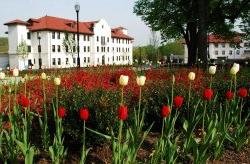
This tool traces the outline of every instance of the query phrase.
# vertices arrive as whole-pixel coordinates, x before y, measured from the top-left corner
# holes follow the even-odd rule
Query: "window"
[[[87,50],[88,48],[88,52],[90,52],[90,46],[88,46]]]
[[[28,45],[27,47],[27,51],[30,52],[31,52],[31,46]]]
[[[107,41],[109,44],[109,37],[107,37]]]
[[[229,53],[229,55],[232,55],[232,50],[230,50]]]
[[[218,51],[216,49],[215,54],[216,55],[218,55]]]
[[[90,57],[88,57],[88,63],[90,63]]]
[[[112,47],[112,51],[114,52],[114,47]]]
[[[124,48],[122,48],[122,52],[124,52]]]
[[[34,65],[36,62],[35,57],[34,59]]]
[[[97,35],[97,42],[99,42],[99,37]]]
[[[113,62],[114,60],[114,55],[112,58]]]
[[[54,58],[52,58],[52,65],[56,65],[56,59]]]
[[[87,41],[90,41],[90,37],[88,35],[87,37]]]
[[[73,46],[73,52],[76,52],[76,48],[77,47]]]
[[[99,58],[97,58],[97,62],[99,63]]]
[[[225,43],[221,44],[222,48],[225,48],[225,44],[223,44]]]
[[[244,47],[250,47],[250,42],[246,42],[245,44],[244,42]]]
[[[55,52],[55,45],[52,45],[52,52]]]
[[[84,52],[86,52],[86,46],[84,46]]]
[[[68,47],[69,46],[65,45],[65,51],[68,52]]]
[[[225,51],[223,49],[222,54],[223,55],[225,55]]]
[[[124,56],[122,56],[122,60],[124,61]]]
[[[236,53],[238,55],[240,55],[240,50],[237,50]]]
[[[38,45],[38,51],[40,54],[41,50],[41,45]]]
[[[107,47],[107,52],[109,52],[109,47]]]
[[[84,63],[86,63],[86,57],[84,57]]]
[[[75,34],[73,34],[73,40],[75,40]]]
[[[57,47],[57,51],[60,52],[61,50],[61,48],[59,44]]]
[[[57,35],[57,39],[60,39],[60,32],[58,32]]]
[[[69,64],[69,58],[66,58],[66,64]]]
[[[73,61],[74,65],[76,62],[76,58],[74,56]]]
[[[218,48],[218,44],[216,43],[214,43],[214,47],[217,48]]]
[[[118,56],[116,56],[116,61],[118,61]]]
[[[58,65],[61,65],[61,58],[58,58]]]
[[[120,60],[120,55],[119,57],[119,62]]]
[[[86,41],[86,35],[83,35],[83,40]]]
[[[99,52],[99,47],[97,45],[97,52]]]
[[[112,38],[112,43],[114,43],[114,38]]]
[[[250,54],[250,50],[244,50],[244,54]]]
[[[104,45],[105,43],[105,37],[103,35],[101,38],[101,44]]]
[[[55,32],[52,32],[52,39],[55,39]]]
[[[30,32],[27,32],[27,39],[31,39],[31,35]]]
[[[124,39],[122,39],[122,43],[124,44]]]

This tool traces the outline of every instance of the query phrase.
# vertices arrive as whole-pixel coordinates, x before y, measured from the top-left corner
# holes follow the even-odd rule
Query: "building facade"
[[[244,40],[243,41],[240,37],[236,37],[234,38],[229,40],[223,39],[222,38],[215,35],[209,35],[208,38],[208,59],[213,60],[221,59],[238,60],[246,60],[250,59],[250,41]],[[184,58],[184,62],[187,63],[188,61],[188,51],[187,46],[185,43]]]
[[[36,19],[30,19],[27,21],[15,20],[5,23],[8,27],[9,55],[9,62],[11,68],[27,69],[30,65],[34,67],[32,68],[39,69],[39,59],[43,68],[65,68],[77,66],[77,21],[62,18],[46,16]],[[128,30],[122,27],[115,28],[111,28],[103,18],[98,21],[88,22],[79,22],[79,48],[80,66],[82,67],[102,65],[131,65],[133,61],[132,57],[133,39],[132,37],[128,36]],[[27,46],[27,56],[20,55],[17,51],[17,47],[21,42],[25,42]],[[64,44],[65,39],[71,36],[73,44],[68,45]]]

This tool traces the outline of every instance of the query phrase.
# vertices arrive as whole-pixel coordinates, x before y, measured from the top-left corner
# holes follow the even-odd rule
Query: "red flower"
[[[58,117],[60,118],[64,118],[66,114],[66,109],[63,107],[59,107],[58,112]]]
[[[212,99],[213,95],[213,90],[209,88],[208,88],[204,90],[203,95],[203,99],[208,101]]]
[[[121,105],[118,110],[118,117],[119,119],[124,121],[125,120],[127,119],[128,115],[128,110],[126,106],[122,105]]]
[[[161,112],[161,116],[164,118],[164,117],[168,117],[171,111],[169,106],[165,106],[165,104],[162,108]]]
[[[21,98],[21,106],[25,108],[29,106],[30,103],[28,98],[26,96],[22,95]]]
[[[233,99],[234,95],[235,94],[231,91],[229,89],[226,93],[226,95],[225,95],[227,100],[229,100],[229,101]]]
[[[182,106],[184,98],[181,96],[176,96],[173,101],[174,101],[174,105],[176,108],[180,108]]]
[[[247,97],[247,93],[248,95],[247,90],[246,88],[242,87],[243,88],[239,88],[238,92],[238,96],[242,98],[243,98]]]
[[[86,121],[88,120],[89,116],[89,112],[87,108],[81,108],[80,111],[80,116],[81,120]]]

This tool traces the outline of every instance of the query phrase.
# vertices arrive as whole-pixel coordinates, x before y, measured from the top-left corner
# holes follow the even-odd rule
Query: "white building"
[[[235,37],[235,38],[228,40],[222,39],[222,38],[215,35],[209,35],[208,38],[208,45],[209,43],[208,52],[208,59],[214,59],[212,60],[220,59],[239,60],[250,59],[250,41],[243,40],[239,37]],[[188,59],[188,52],[187,45],[185,45],[184,56],[184,62],[187,63]]]
[[[39,56],[40,56],[43,68],[58,68],[73,67],[77,66],[77,45],[72,47],[73,51],[70,54],[67,47],[63,46],[63,42],[66,33],[73,36],[76,44],[77,40],[77,24],[75,20],[72,20],[49,16],[45,16],[37,19],[30,19],[27,21],[15,20],[5,23],[8,27],[9,55],[9,62],[11,68],[27,69],[29,65],[33,65],[33,68],[38,69],[39,67]],[[88,22],[79,22],[79,49],[80,63],[81,67],[103,65],[123,65],[132,64],[132,44],[133,38],[128,35],[128,30],[122,27],[111,28],[103,18],[98,21]],[[25,58],[17,54],[17,47],[22,41],[26,42],[28,50],[28,56]],[[39,49],[39,44],[40,46],[40,52]]]

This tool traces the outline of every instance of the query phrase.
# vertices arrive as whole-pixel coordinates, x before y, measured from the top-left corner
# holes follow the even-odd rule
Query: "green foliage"
[[[18,44],[17,49],[17,54],[20,55],[24,60],[28,55],[28,49],[26,41],[23,40]]]
[[[7,53],[8,51],[8,38],[4,37],[0,37],[0,53]]]

